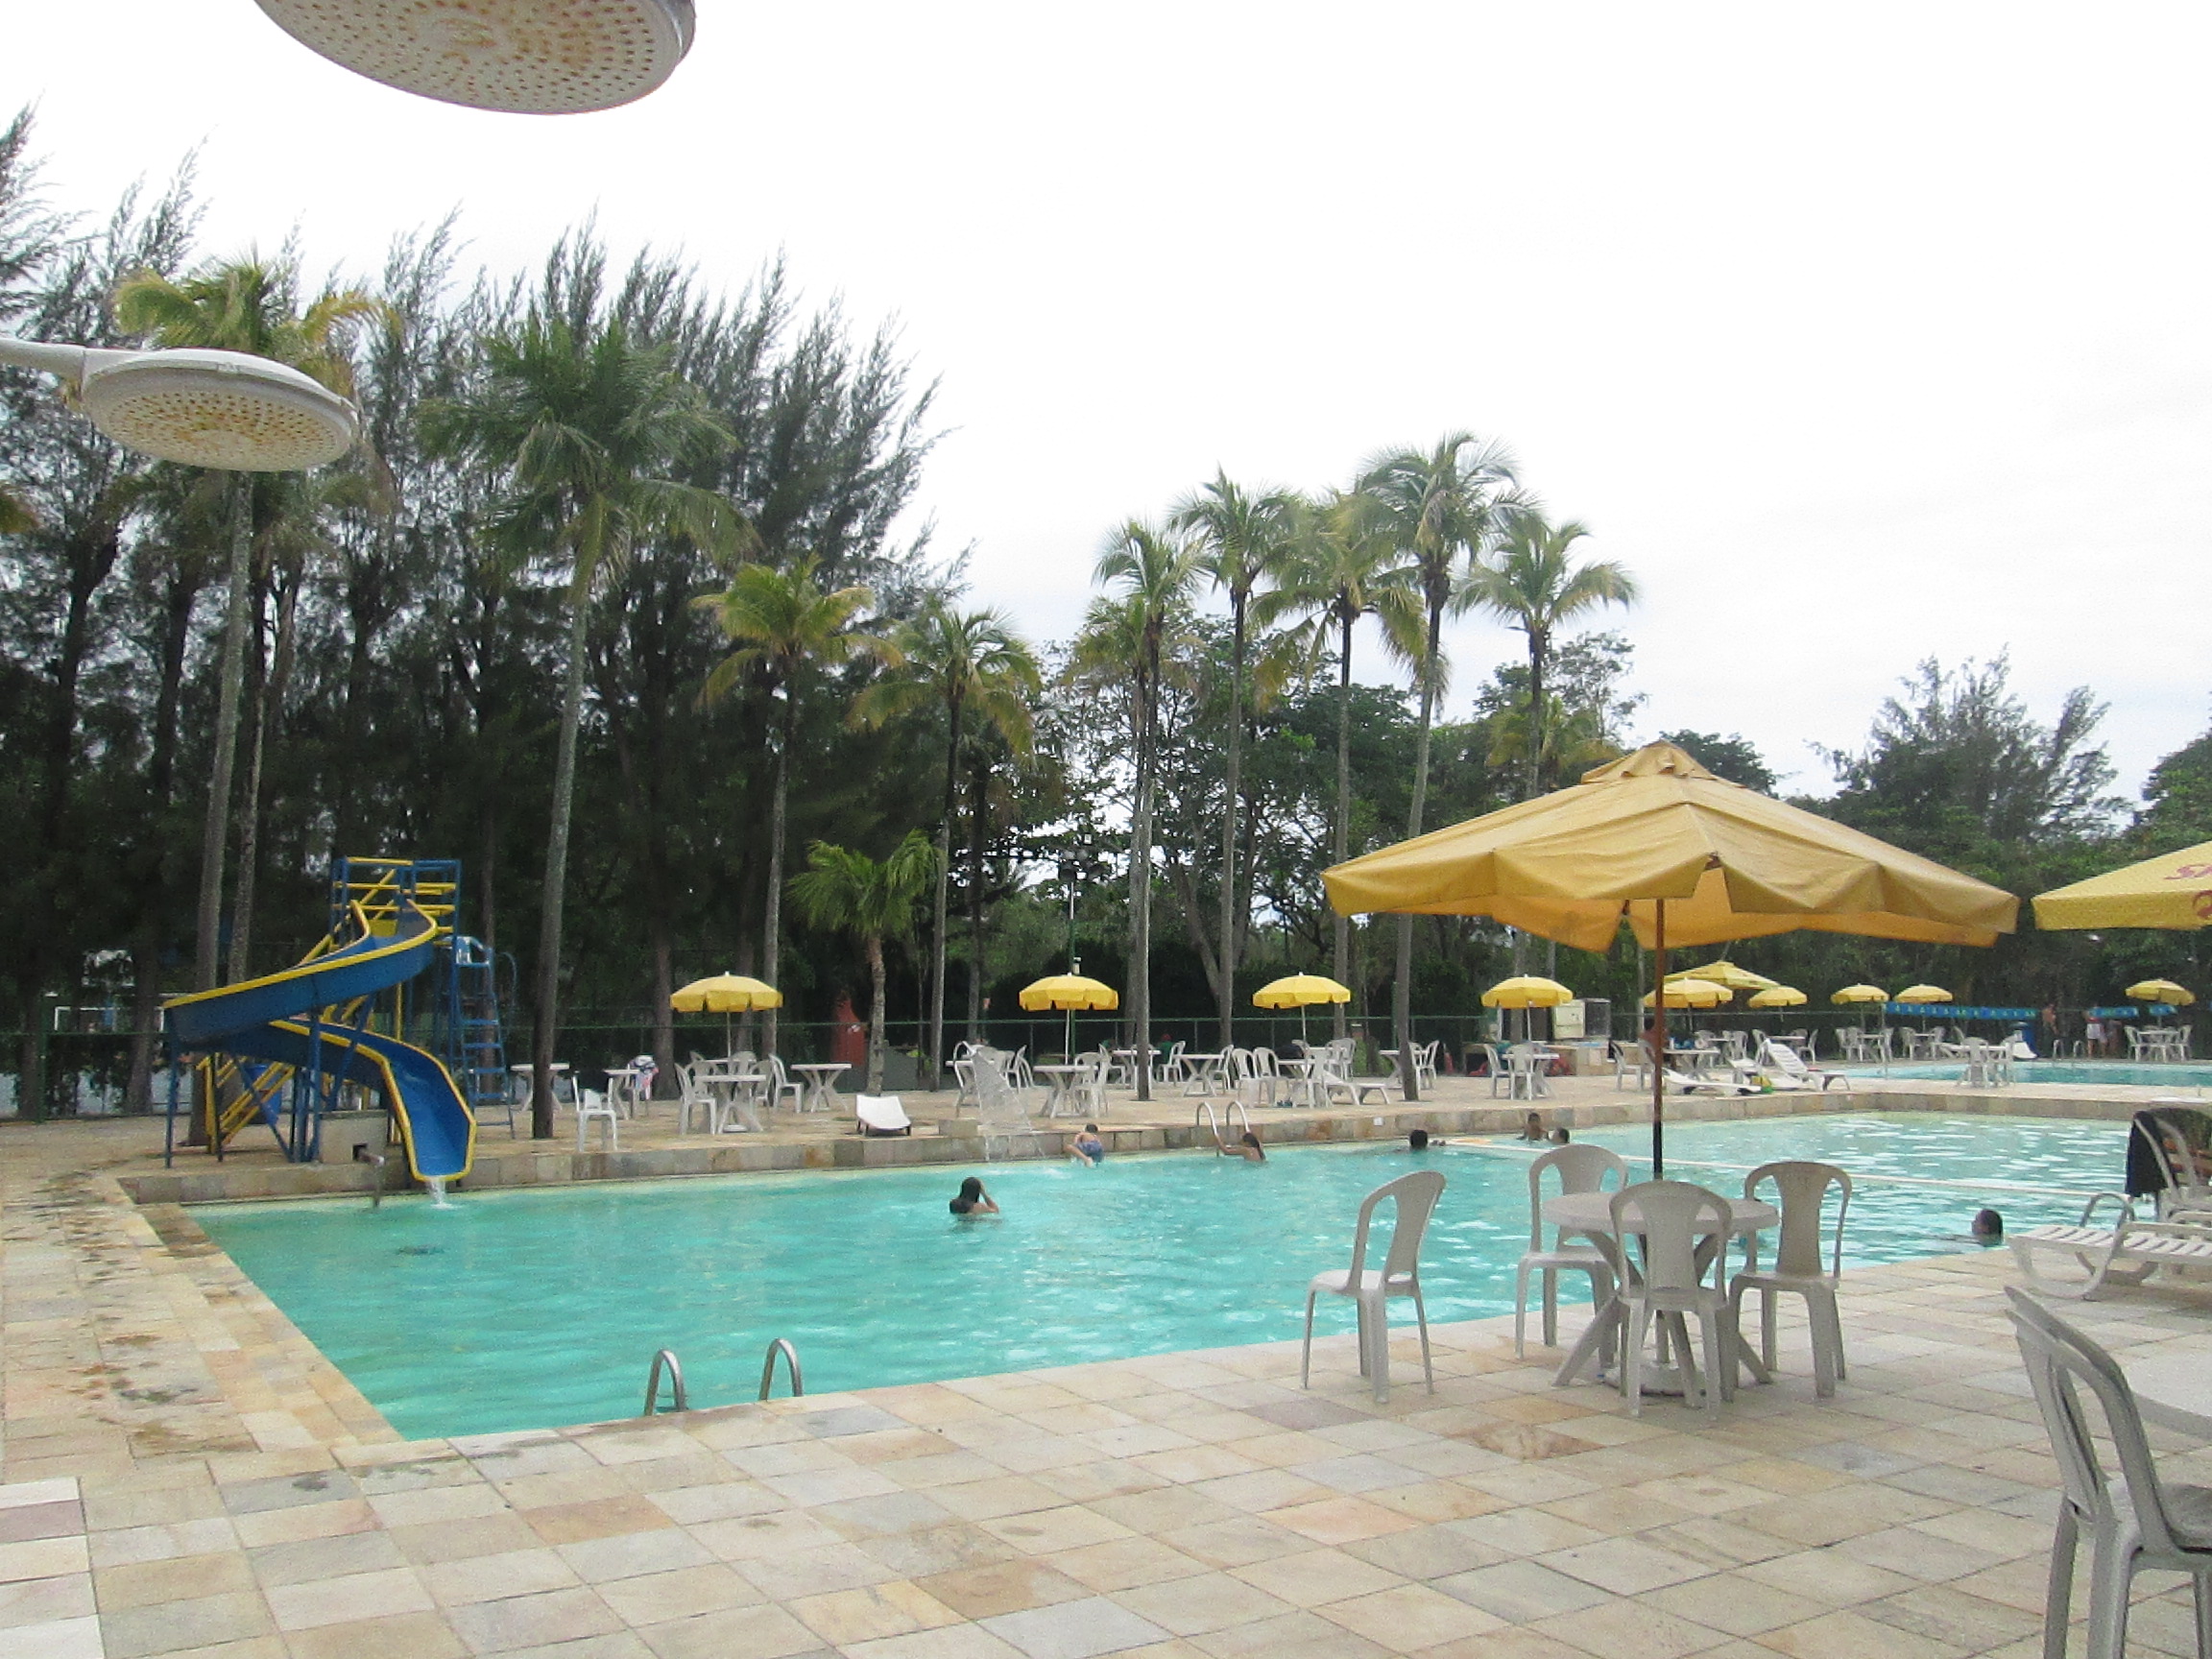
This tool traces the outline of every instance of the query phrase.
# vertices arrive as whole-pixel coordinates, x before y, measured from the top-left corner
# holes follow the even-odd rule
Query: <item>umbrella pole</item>
[[[1064,1046],[1063,1059],[1064,1063],[1072,1064],[1073,1060],[1072,1040],[1072,1004],[1065,1011],[1064,1031]]]
[[[1653,1088],[1651,1134],[1653,1175],[1654,1180],[1664,1178],[1664,1061],[1668,1045],[1668,1006],[1665,996],[1668,972],[1668,951],[1665,930],[1665,900],[1655,900],[1654,977],[1654,1039],[1652,1043],[1652,1067]]]

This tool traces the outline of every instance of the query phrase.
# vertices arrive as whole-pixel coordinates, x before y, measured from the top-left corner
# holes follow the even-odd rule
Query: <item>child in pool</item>
[[[999,1214],[999,1208],[988,1193],[979,1178],[971,1176],[964,1180],[957,1195],[949,1203],[951,1214],[965,1218],[984,1214]]]

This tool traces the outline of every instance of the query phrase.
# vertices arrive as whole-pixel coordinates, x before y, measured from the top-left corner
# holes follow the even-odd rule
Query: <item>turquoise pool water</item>
[[[2117,1062],[2033,1061],[2016,1063],[2015,1075],[2019,1082],[2115,1085],[2198,1091],[2212,1087],[2212,1065],[2176,1063],[2140,1065]],[[1889,1066],[1886,1073],[1869,1067],[1849,1068],[1856,1072],[1910,1079],[1959,1080],[1965,1069],[1958,1062]]]
[[[1464,1146],[1414,1156],[1393,1148],[1291,1148],[1257,1166],[1186,1153],[1113,1160],[1095,1170],[1032,1162],[979,1171],[1006,1212],[997,1219],[955,1221],[946,1205],[966,1168],[741,1177],[464,1194],[443,1211],[427,1203],[340,1200],[200,1207],[200,1224],[405,1435],[427,1437],[589,1422],[635,1413],[653,1351],[678,1351],[695,1406],[753,1398],[767,1342],[787,1335],[800,1350],[809,1391],[819,1392],[1297,1336],[1308,1278],[1348,1259],[1351,1221],[1361,1194],[1424,1163],[1449,1177],[1423,1259],[1431,1318],[1441,1322],[1510,1311],[1515,1262],[1527,1241],[1527,1152]],[[1670,1127],[1669,1173],[1734,1193],[1748,1166],[1784,1156],[1825,1158],[1862,1177],[1849,1220],[1846,1261],[1861,1265],[1955,1250],[1974,1210],[1992,1204],[2015,1226],[2074,1215],[2086,1192],[2119,1183],[2126,1142],[2121,1124],[1914,1115],[1789,1118]],[[1647,1130],[1621,1129],[1588,1137],[1635,1157],[1648,1149]],[[1329,1330],[1349,1329],[1348,1308],[1324,1309]]]

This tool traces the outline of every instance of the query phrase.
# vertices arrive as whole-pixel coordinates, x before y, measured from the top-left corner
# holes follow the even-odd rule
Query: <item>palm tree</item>
[[[1334,642],[1337,670],[1336,805],[1333,837],[1333,863],[1349,857],[1351,684],[1355,626],[1363,615],[1376,614],[1394,649],[1402,649],[1419,634],[1418,599],[1387,517],[1371,495],[1339,491],[1321,503],[1300,502],[1294,516],[1296,527],[1271,589],[1260,596],[1254,608],[1256,621],[1266,626],[1285,616],[1304,618],[1295,638],[1310,662],[1322,660]],[[1333,975],[1341,983],[1350,984],[1350,922],[1339,912],[1334,920]],[[1334,1005],[1334,1036],[1344,1036],[1348,1010],[1341,1003]]]
[[[1372,459],[1357,487],[1379,502],[1410,566],[1424,607],[1426,626],[1412,665],[1420,694],[1416,763],[1407,832],[1409,838],[1422,833],[1434,713],[1448,687],[1449,664],[1441,650],[1441,631],[1446,613],[1464,606],[1464,569],[1478,561],[1515,483],[1511,457],[1500,445],[1479,443],[1470,432],[1453,432],[1427,452],[1409,448]],[[1398,917],[1393,988],[1393,1032],[1406,1098],[1417,1099],[1410,1022],[1412,916]]]
[[[1524,747],[1524,796],[1530,799],[1543,792],[1545,762],[1549,741],[1546,724],[1551,703],[1547,679],[1558,627],[1588,612],[1609,604],[1631,605],[1640,597],[1636,580],[1623,565],[1612,561],[1573,564],[1572,545],[1589,532],[1581,523],[1570,520],[1553,527],[1532,507],[1513,514],[1494,562],[1472,570],[1467,587],[1468,603],[1493,613],[1527,637],[1529,671],[1528,726]]]
[[[808,868],[790,881],[790,893],[798,908],[812,926],[849,931],[861,940],[871,974],[871,1004],[866,1093],[880,1094],[885,1048],[886,997],[885,940],[906,938],[912,930],[915,908],[935,873],[936,852],[922,831],[913,830],[880,863],[855,852],[817,841],[809,848]]]
[[[389,315],[382,303],[356,289],[324,294],[300,314],[294,311],[293,271],[250,255],[177,281],[148,271],[129,277],[116,290],[115,310],[119,325],[162,347],[216,349],[252,353],[288,364],[343,395],[351,395],[350,340],[356,324]],[[195,988],[212,989],[219,978],[218,946],[231,788],[241,717],[252,565],[254,478],[240,471],[233,480],[228,598],[218,685],[218,704],[199,886],[195,957]]]
[[[896,652],[885,642],[853,625],[854,617],[873,604],[874,594],[866,587],[851,586],[825,592],[814,580],[819,560],[808,554],[786,569],[750,563],[735,570],[725,592],[694,601],[713,613],[723,633],[738,646],[709,675],[700,695],[703,704],[719,700],[742,680],[749,679],[780,712],[770,725],[775,753],[763,950],[765,979],[773,986],[779,974],[790,761],[798,734],[804,676],[811,669],[839,666],[863,654],[896,662]],[[772,1008],[765,1016],[764,1047],[773,1055],[778,1042],[778,1013]]]
[[[948,952],[948,890],[965,714],[971,707],[981,717],[984,734],[998,733],[1018,757],[1028,753],[1033,735],[1031,705],[1043,687],[1036,658],[1003,613],[994,610],[961,612],[942,597],[931,597],[916,618],[901,623],[890,643],[903,662],[903,672],[870,685],[854,702],[854,719],[871,727],[942,704],[947,717],[947,746],[943,806],[937,843],[927,1046],[932,1089],[938,1088],[942,1072]],[[981,970],[972,963],[972,978]]]
[[[665,351],[637,344],[618,323],[595,324],[534,315],[481,341],[481,380],[467,399],[425,404],[421,421],[433,453],[475,458],[502,473],[504,489],[491,516],[491,534],[512,562],[548,559],[565,567],[567,649],[543,883],[537,972],[532,1117],[534,1138],[553,1133],[552,1067],[556,1043],[565,878],[587,658],[587,628],[595,589],[619,573],[639,541],[658,535],[685,535],[726,555],[740,543],[745,530],[733,507],[712,493],[675,481],[671,475],[729,446],[730,434],[692,387],[670,369]]]
[[[1151,854],[1157,777],[1159,694],[1169,637],[1187,614],[1200,568],[1196,550],[1168,532],[1132,519],[1112,533],[1096,561],[1094,579],[1113,591],[1093,604],[1076,648],[1079,667],[1118,671],[1129,686],[1131,726],[1136,747],[1136,785],[1131,829],[1131,913],[1130,1016],[1138,1057],[1137,1098],[1149,1101],[1151,1077],[1149,953],[1151,938]]]
[[[1237,852],[1241,785],[1241,744],[1244,723],[1248,613],[1255,587],[1276,567],[1288,541],[1292,523],[1292,496],[1281,490],[1251,495],[1218,469],[1214,480],[1176,506],[1170,523],[1197,538],[1200,568],[1229,599],[1232,628],[1230,718],[1227,734],[1225,798],[1223,819],[1217,994],[1222,1049],[1233,1046],[1234,981],[1250,907],[1239,907]]]

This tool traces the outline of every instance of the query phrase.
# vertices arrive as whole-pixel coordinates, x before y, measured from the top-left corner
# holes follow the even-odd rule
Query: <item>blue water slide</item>
[[[236,1055],[314,1070],[374,1090],[387,1103],[401,1130],[412,1172],[420,1179],[459,1177],[469,1172],[476,1124],[453,1078],[437,1055],[394,1038],[343,1025],[323,1026],[317,1052],[310,1053],[312,1032],[300,1016],[351,1002],[412,980],[432,964],[440,928],[432,919],[409,903],[390,936],[364,930],[363,937],[277,974],[172,999],[165,1005],[171,1027],[182,1047],[203,1050],[219,1048]]]

